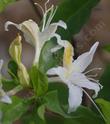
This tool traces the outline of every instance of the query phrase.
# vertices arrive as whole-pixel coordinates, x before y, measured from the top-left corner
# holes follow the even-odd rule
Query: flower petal
[[[9,25],[13,25],[23,32],[24,34],[24,36],[27,42],[31,44],[31,45],[36,47],[39,40],[39,28],[37,24],[37,23],[32,20],[28,20],[26,21],[22,22],[24,23],[18,24],[8,21],[5,23],[5,30],[8,31],[8,27]]]
[[[5,31],[9,31],[8,27],[10,26],[8,25],[13,25],[14,26],[18,29],[20,29],[20,28],[19,24],[14,23],[10,21],[7,21],[5,24]]]
[[[66,70],[62,67],[59,66],[59,67],[49,69],[47,72],[48,75],[60,75],[60,74],[65,72]]]
[[[78,86],[81,87],[86,88],[92,90],[96,91],[95,92],[95,95],[92,97],[96,97],[97,96],[99,91],[100,91],[100,87],[99,84],[93,82],[88,80],[86,76],[84,74],[76,72],[77,73],[74,73],[72,74],[70,80],[72,84],[73,82],[73,84]]]
[[[89,52],[87,52],[79,56],[73,63],[73,70],[80,72],[82,72],[87,68],[90,63],[91,65],[91,63],[93,59],[94,54],[99,44],[99,42],[96,42],[92,47]]]
[[[73,46],[68,42],[65,43],[67,44],[64,50],[63,62],[63,66],[69,69],[71,69],[72,64],[73,60],[74,52]]]
[[[59,77],[63,82],[63,83],[68,84],[68,79],[66,78],[67,70],[64,68],[59,66],[59,67],[49,69],[47,72],[48,75],[58,75]]]
[[[3,64],[3,60],[0,60],[0,71],[1,71]]]
[[[60,48],[64,47],[65,48],[64,51],[63,62],[63,66],[67,68],[71,68],[73,60],[74,53],[74,49],[72,45],[70,44],[72,43],[67,42],[69,41],[63,40],[62,41],[61,36],[55,33],[54,36],[55,37],[57,38],[57,43],[59,44],[59,48],[58,46],[52,49],[53,51],[52,52],[56,50],[58,50]],[[57,49],[57,48],[58,48],[58,49]]]
[[[77,86],[70,84],[72,85],[68,85],[69,89],[69,96],[68,100],[69,104],[69,108],[68,113],[70,113],[76,111],[77,108],[81,105],[82,101],[82,99],[83,93],[81,88]]]
[[[49,40],[53,37],[58,27],[59,26],[65,29],[67,28],[66,24],[62,21],[60,21],[57,23],[50,24],[50,26],[45,28],[45,30],[39,34],[40,40],[42,43],[42,47],[44,43]]]
[[[4,95],[4,96],[0,98],[0,101],[4,103],[11,104],[12,102],[12,101],[8,95]]]

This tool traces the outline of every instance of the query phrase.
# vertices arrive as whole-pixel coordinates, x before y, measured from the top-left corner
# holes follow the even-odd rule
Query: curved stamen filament
[[[97,105],[87,92],[82,88],[81,88],[83,91],[88,97],[95,107],[100,114],[106,123],[106,119],[101,111]]]
[[[95,74],[93,75],[88,75],[86,76],[91,78],[92,77],[97,77],[98,75],[99,74]]]
[[[45,3],[45,11],[47,11],[47,5],[49,2],[49,0],[47,0]]]
[[[54,17],[58,7],[57,6],[54,10],[53,6],[54,7],[53,5],[52,8],[50,15],[47,22],[46,26],[47,28],[50,24],[53,18]]]
[[[100,87],[102,90],[103,86],[99,83],[99,80],[96,80],[92,78],[87,78],[90,80],[97,83]]]
[[[87,74],[93,71],[98,70],[102,70],[102,68],[94,68],[84,73],[85,74]]]
[[[40,8],[44,16],[45,12],[43,8],[40,4],[36,3],[33,3],[36,5]]]

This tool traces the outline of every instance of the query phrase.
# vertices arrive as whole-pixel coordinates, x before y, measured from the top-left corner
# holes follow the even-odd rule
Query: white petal
[[[100,88],[99,84],[93,82],[88,80],[86,76],[84,74],[80,73],[76,73],[78,72],[74,73],[71,75],[70,81],[74,84],[80,87],[86,88],[92,90],[96,91],[95,92],[94,98],[95,97],[97,96],[99,91],[100,91]]]
[[[67,28],[66,24],[62,21],[57,22],[59,23],[55,23],[51,24],[48,28],[47,26],[44,31],[39,34],[40,40],[42,43],[43,44],[47,41],[51,39],[54,35],[57,30],[58,26],[59,26],[65,29]]]
[[[92,47],[89,52],[87,52],[79,56],[73,63],[73,71],[75,68],[75,71],[82,72],[89,66],[87,65],[90,65],[93,59],[94,54],[99,44],[99,42],[96,42]]]
[[[64,68],[59,66],[59,67],[49,69],[47,72],[48,75],[59,75],[65,71],[65,69]]]
[[[37,24],[37,23],[32,20],[27,20],[29,21],[24,21],[24,22],[20,24],[20,29],[24,34],[24,36],[27,42],[32,45],[32,46],[37,47],[39,40],[39,28]]]
[[[51,49],[51,53],[55,53],[56,52],[62,48],[63,47],[58,45],[56,46],[55,47]]]
[[[4,103],[11,104],[12,102],[12,101],[9,96],[5,95],[4,96],[0,98],[0,101]]]
[[[33,46],[37,47],[36,46],[39,40],[39,28],[37,24],[37,23],[30,19],[31,20],[24,21],[23,23],[19,24],[18,24],[8,21],[5,23],[5,30],[8,31],[8,27],[9,25],[13,25],[18,29],[22,31],[27,42]]]
[[[56,33],[55,33],[53,37],[55,37],[57,39],[57,43],[61,46],[63,47],[67,47],[68,41],[64,40],[62,40],[60,35]]]
[[[20,29],[20,28],[19,24],[14,23],[10,21],[7,21],[5,24],[5,31],[9,31],[8,27],[10,26],[8,25],[13,25],[14,26],[18,29]]]
[[[83,93],[81,88],[77,86],[72,85],[68,85],[69,89],[69,96],[68,100],[69,104],[69,108],[68,113],[70,113],[76,111],[77,108],[81,105],[82,101],[82,97]]]
[[[1,71],[3,64],[3,60],[0,60],[0,71]]]
[[[66,78],[67,70],[65,68],[58,66],[60,67],[54,68],[52,68],[47,71],[47,74],[50,75],[58,75],[62,81],[66,84],[68,84],[68,79]]]

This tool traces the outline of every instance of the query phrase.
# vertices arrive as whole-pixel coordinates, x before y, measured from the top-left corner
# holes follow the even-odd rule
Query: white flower
[[[86,89],[94,90],[95,92],[94,98],[95,97],[97,96],[99,91],[100,91],[100,85],[97,81],[92,78],[86,76],[85,74],[89,73],[90,71],[84,73],[85,69],[91,64],[94,54],[98,46],[99,42],[96,42],[89,51],[81,55],[75,60],[73,60],[74,51],[72,45],[68,42],[61,42],[61,40],[59,40],[61,45],[65,48],[64,50],[63,63],[63,67],[61,66],[48,70],[47,74],[52,75],[58,75],[63,82],[68,86],[69,90],[69,96],[68,100],[69,104],[69,109],[68,111],[69,113],[74,111],[79,107],[82,102],[82,98],[84,89],[82,88],[88,88]],[[91,71],[92,71],[96,69],[92,69]]]
[[[40,7],[43,13],[43,23],[41,31],[38,25],[35,21],[31,20],[32,19],[22,22],[24,23],[18,24],[12,23],[14,22],[7,21],[5,25],[5,30],[8,31],[8,27],[9,25],[13,25],[15,26],[24,33],[24,36],[27,42],[31,44],[31,45],[35,47],[35,56],[34,63],[38,63],[39,62],[39,58],[41,50],[46,41],[50,40],[54,35],[56,31],[58,26],[59,26],[65,29],[67,28],[66,24],[62,21],[58,21],[60,22],[50,24],[56,12],[57,8],[54,9],[54,7],[52,4],[51,8],[47,9],[47,3],[49,2],[48,0],[45,4],[45,10],[43,10],[43,9],[37,2],[36,5],[38,5]]]
[[[0,102],[11,104],[12,102],[10,98],[5,92],[2,87],[4,86],[2,86],[1,77],[1,71],[3,64],[3,60],[0,60]]]

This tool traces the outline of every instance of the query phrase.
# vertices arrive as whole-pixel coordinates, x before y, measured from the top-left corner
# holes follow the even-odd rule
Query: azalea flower
[[[8,31],[8,27],[9,25],[13,25],[17,27],[18,29],[22,31],[27,42],[33,46],[34,48],[35,46],[35,55],[34,64],[38,63],[39,62],[39,58],[40,56],[41,50],[43,47],[46,41],[50,40],[54,35],[55,37],[55,33],[57,30],[58,26],[63,28],[65,29],[67,28],[66,24],[62,21],[60,19],[60,21],[56,23],[52,23],[51,25],[51,22],[56,12],[57,8],[58,7],[54,8],[53,4],[49,9],[47,9],[47,5],[49,1],[49,0],[45,3],[45,10],[37,3],[35,3],[36,5],[40,7],[43,13],[43,22],[41,30],[40,28],[36,22],[30,19],[21,23],[22,24],[16,24],[12,22],[8,21],[6,22],[5,26],[5,30]]]
[[[2,86],[3,88],[1,80],[1,74],[0,75],[0,102],[11,104],[12,102],[10,98],[7,94],[3,89]],[[1,72],[1,71],[3,64],[3,60],[0,60],[0,74]]]
[[[69,90],[69,99],[68,97],[69,106],[68,113],[75,111],[81,104],[82,102],[83,91],[89,96],[85,90],[82,88],[86,88],[88,89],[96,91],[94,92],[96,93],[92,96],[95,98],[98,94],[98,93],[102,87],[99,86],[101,86],[96,80],[91,77],[89,76],[91,75],[85,76],[90,72],[94,70],[99,69],[101,68],[96,68],[91,70],[87,72],[84,72],[86,69],[91,63],[93,59],[94,54],[99,44],[99,42],[96,42],[88,52],[84,53],[81,55],[75,60],[73,60],[74,52],[74,50],[72,46],[69,42],[65,41],[61,42],[60,37],[56,37],[59,38],[60,45],[61,45],[65,48],[64,51],[63,62],[63,66],[61,66],[49,69],[47,72],[48,75],[58,75],[61,81],[62,81],[68,86]],[[90,96],[89,98],[91,99]],[[100,113],[100,110],[99,111]]]

